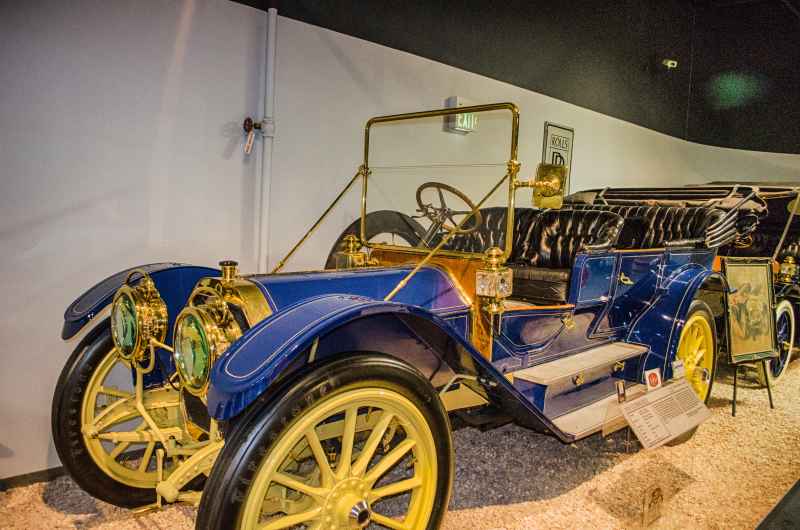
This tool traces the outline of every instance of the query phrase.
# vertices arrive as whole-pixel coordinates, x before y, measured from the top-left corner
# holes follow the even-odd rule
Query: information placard
[[[699,399],[694,391],[684,378],[666,383],[662,386],[635,399],[620,404],[623,415],[645,449],[652,449],[660,446],[696,427],[710,417],[711,413]]]

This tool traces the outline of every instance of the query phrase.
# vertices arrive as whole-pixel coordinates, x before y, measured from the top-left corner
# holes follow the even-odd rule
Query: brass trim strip
[[[276,273],[282,269],[286,262],[296,251],[310,236],[327,216],[330,212],[353,185],[359,176],[366,176],[366,166],[360,166],[358,170],[345,187],[311,227],[305,234],[279,262],[270,274]],[[362,207],[362,228],[363,226],[363,205]]]
[[[467,113],[472,113],[493,111],[500,110],[508,110],[512,115],[512,134],[510,152],[510,160],[517,160],[518,148],[519,110],[515,104],[508,102],[504,103],[499,103],[449,108],[375,117],[368,120],[365,127],[364,156],[364,160],[363,164],[365,168],[369,168],[369,136],[372,125],[380,123],[403,121],[407,120]]]

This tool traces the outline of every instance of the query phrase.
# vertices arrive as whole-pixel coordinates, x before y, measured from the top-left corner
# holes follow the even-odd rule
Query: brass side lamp
[[[479,298],[481,308],[492,317],[501,314],[504,309],[503,300],[512,294],[513,276],[511,269],[503,265],[503,251],[496,246],[486,250],[483,268],[476,270],[476,294]]]
[[[368,256],[366,252],[360,250],[362,246],[360,239],[356,236],[352,234],[348,234],[343,240],[340,249],[335,255],[335,265],[336,269],[345,269],[361,267],[366,267],[369,263]]]
[[[563,204],[564,188],[566,181],[567,167],[562,165],[540,163],[537,167],[536,173],[533,180],[527,181],[517,181],[516,188],[527,187],[533,188],[532,202],[535,207],[540,208],[546,208],[559,209]]]

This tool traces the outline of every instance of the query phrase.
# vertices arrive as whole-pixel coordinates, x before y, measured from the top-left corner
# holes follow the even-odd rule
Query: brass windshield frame
[[[369,177],[370,173],[369,162],[370,133],[372,126],[377,124],[435,117],[443,117],[459,114],[508,110],[511,116],[511,137],[509,158],[506,171],[500,180],[493,187],[491,192],[459,223],[459,227],[469,220],[486,200],[497,190],[504,180],[508,179],[507,225],[502,260],[506,261],[510,255],[514,222],[514,213],[515,191],[517,187],[517,176],[520,165],[518,161],[519,110],[515,104],[507,102],[414,112],[376,117],[369,119],[365,126],[362,179],[360,238],[363,245],[372,249],[379,249],[397,251],[415,255],[428,255],[424,261],[428,261],[433,254],[454,257],[466,257],[473,258],[482,256],[482,254],[456,251],[444,251],[439,248],[450,239],[451,232],[434,249],[397,246],[379,243],[368,243],[366,236],[366,203]]]

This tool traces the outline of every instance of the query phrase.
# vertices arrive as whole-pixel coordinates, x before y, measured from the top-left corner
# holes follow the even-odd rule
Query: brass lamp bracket
[[[371,264],[367,253],[361,250],[363,245],[359,237],[349,233],[343,240],[341,246],[341,250],[335,254],[335,265],[336,269],[344,269],[361,267],[365,267]]]
[[[565,184],[566,180],[566,167],[560,165],[540,163],[537,167],[534,179],[522,181],[514,181],[514,188],[533,188],[533,205],[539,208],[560,208],[562,204]]]

